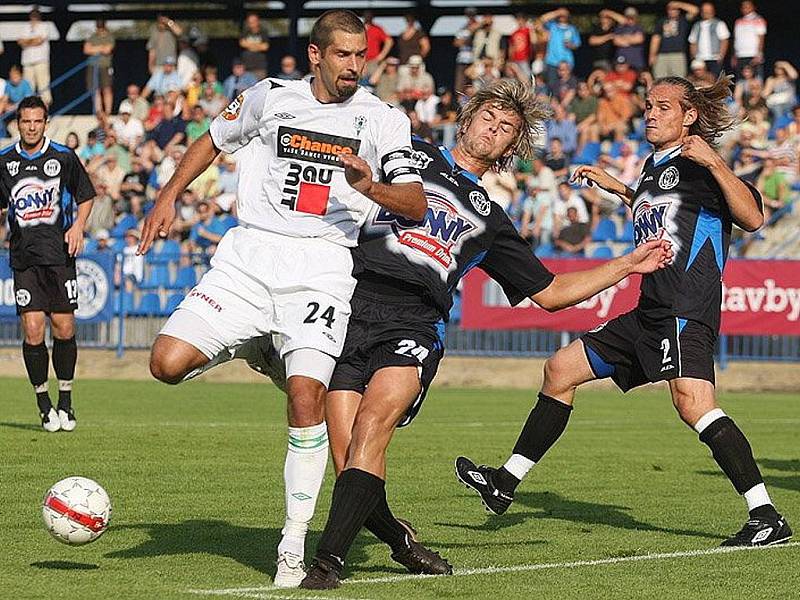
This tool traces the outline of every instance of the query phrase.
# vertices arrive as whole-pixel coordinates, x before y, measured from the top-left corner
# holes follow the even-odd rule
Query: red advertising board
[[[800,335],[800,261],[776,260],[730,260],[726,266],[723,278],[722,315],[721,333],[749,335]],[[545,329],[559,331],[583,331],[588,330],[635,307],[638,301],[640,277],[633,276],[574,307],[550,314],[528,300],[516,307],[510,307],[501,288],[479,269],[475,269],[465,279],[463,291],[462,326],[467,329]],[[587,269],[603,262],[596,260],[555,259],[542,261],[555,273]]]

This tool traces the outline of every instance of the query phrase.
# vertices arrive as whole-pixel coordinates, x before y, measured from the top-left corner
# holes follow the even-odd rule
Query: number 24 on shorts
[[[321,311],[321,305],[318,303],[313,301],[308,303],[307,307],[310,311],[302,323],[309,324],[313,324],[320,320],[324,321],[325,325],[328,329],[332,329],[332,325],[335,321],[335,311],[333,306],[329,306],[325,309]]]

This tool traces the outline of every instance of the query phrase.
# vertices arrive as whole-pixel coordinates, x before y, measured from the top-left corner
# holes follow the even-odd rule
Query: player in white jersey
[[[152,346],[150,370],[157,379],[174,384],[213,364],[233,357],[249,339],[272,335],[286,364],[289,430],[289,446],[285,468],[287,518],[279,548],[275,585],[293,588],[303,579],[304,541],[326,467],[328,447],[324,410],[326,388],[343,344],[350,312],[349,300],[355,285],[349,248],[356,244],[360,226],[373,202],[391,211],[416,220],[423,218],[427,207],[419,175],[411,160],[410,123],[405,115],[357,87],[365,64],[366,38],[363,23],[352,11],[333,10],[320,16],[311,33],[307,55],[314,75],[310,81],[264,80],[241,94],[213,121],[209,133],[198,139],[189,149],[144,224],[139,252],[147,252],[156,236],[166,236],[175,217],[175,201],[182,190],[211,164],[220,151],[237,152],[241,162],[237,207],[240,224],[224,235],[204,277],[174,312]]]

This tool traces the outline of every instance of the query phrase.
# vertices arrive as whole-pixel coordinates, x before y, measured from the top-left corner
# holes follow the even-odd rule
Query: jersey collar
[[[49,138],[45,135],[43,144],[41,149],[37,152],[32,155],[27,154],[22,147],[20,141],[17,142],[15,148],[18,153],[25,159],[32,160],[38,158],[44,154],[48,148],[50,144]]]
[[[447,161],[455,175],[462,175],[477,185],[481,185],[479,179],[476,175],[469,171],[464,169],[458,165],[456,163],[450,151],[445,146],[439,146],[439,149],[442,155]]]
[[[675,147],[662,152],[664,153],[654,152],[653,155],[653,165],[657,167],[667,162],[679,154],[680,154],[683,145],[679,145]]]

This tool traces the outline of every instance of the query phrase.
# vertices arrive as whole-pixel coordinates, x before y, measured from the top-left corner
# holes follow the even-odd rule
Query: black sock
[[[58,409],[62,410],[69,411],[71,407],[71,386],[74,375],[77,358],[77,346],[74,336],[68,339],[53,338],[53,352],[52,359],[54,370],[59,381],[59,392]]]
[[[504,492],[514,492],[516,488],[522,481],[511,473],[503,466],[496,470],[492,475],[492,482],[497,488]]]
[[[378,477],[360,469],[351,468],[343,471],[339,476],[334,486],[332,502],[327,522],[319,543],[315,558],[322,560],[339,570],[343,567],[346,554],[359,531],[379,500],[385,485],[384,481]]]
[[[393,553],[397,553],[407,548],[408,544],[406,538],[408,532],[397,520],[392,513],[386,497],[385,488],[383,488],[378,502],[364,523],[364,527],[377,537],[381,541],[389,545]]]
[[[33,345],[23,342],[23,358],[30,381],[34,388],[38,388],[47,383],[48,376],[49,362],[48,350],[44,342],[37,345]],[[52,407],[48,392],[45,390],[36,392],[37,402],[40,412],[47,413]]]
[[[754,459],[751,447],[743,433],[727,415],[717,419],[707,426],[699,436],[700,440],[711,448],[713,457],[731,482],[738,493],[743,494],[756,485],[764,482]]]
[[[763,519],[776,520],[780,518],[780,516],[775,507],[771,504],[767,504],[765,505],[759,506],[749,511],[750,518],[759,519]]]
[[[539,392],[538,397],[538,402],[531,411],[514,447],[513,453],[522,455],[534,462],[539,462],[544,455],[562,434],[566,427],[572,410],[572,406]]]

